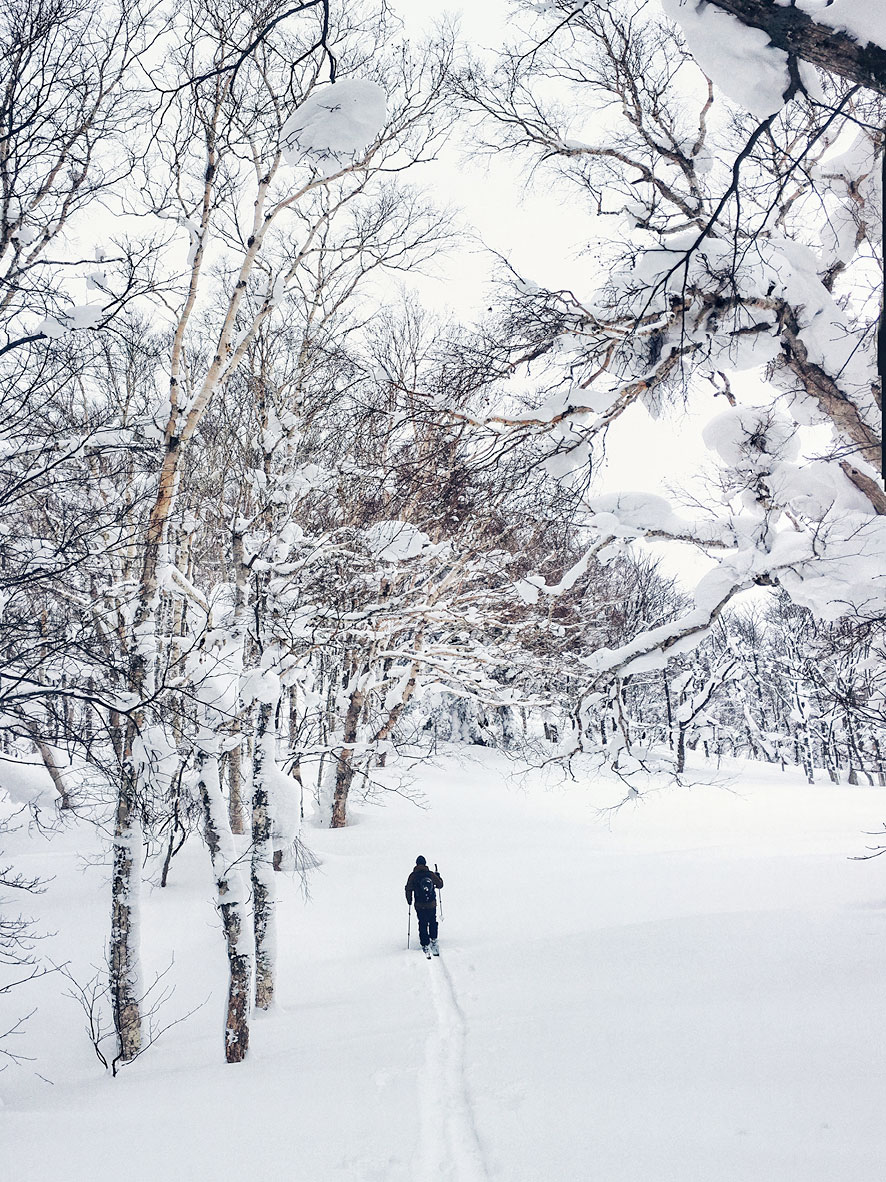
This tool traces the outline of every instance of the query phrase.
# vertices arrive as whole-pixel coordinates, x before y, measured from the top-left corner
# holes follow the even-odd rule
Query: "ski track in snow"
[[[422,1175],[450,1182],[486,1182],[489,1176],[485,1166],[483,1152],[477,1131],[466,1076],[465,1052],[467,1036],[467,1024],[448,968],[442,956],[429,963],[430,988],[436,1019],[436,1029],[428,1036],[421,1078],[421,1104],[419,1156]]]

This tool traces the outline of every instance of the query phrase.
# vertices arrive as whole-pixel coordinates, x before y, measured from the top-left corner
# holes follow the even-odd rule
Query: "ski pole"
[[[407,943],[407,950],[411,949],[410,948],[411,928],[411,906],[407,903],[408,911],[408,920]]]
[[[440,919],[442,923],[444,916],[443,912],[442,899],[442,889],[441,887],[439,896],[440,902]],[[439,874],[438,868],[435,862],[435,873]]]

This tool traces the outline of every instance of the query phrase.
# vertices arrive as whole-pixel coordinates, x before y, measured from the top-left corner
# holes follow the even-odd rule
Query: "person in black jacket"
[[[443,889],[443,878],[435,871],[430,870],[424,857],[420,855],[416,859],[416,863],[406,882],[405,889],[407,904],[413,906],[413,900],[418,919],[419,935],[422,949],[427,953],[428,949],[435,955],[439,955],[438,940],[438,926],[436,912],[436,889]]]

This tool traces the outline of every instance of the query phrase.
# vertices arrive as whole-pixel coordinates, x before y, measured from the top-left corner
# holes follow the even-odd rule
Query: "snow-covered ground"
[[[64,980],[53,974],[0,1000],[5,1016],[38,1006],[14,1049],[34,1058],[0,1073],[0,1174],[15,1182],[161,1182],[272,1178],[322,1182],[402,1182],[407,1179],[520,1182],[879,1182],[886,1174],[882,1123],[886,1094],[882,1033],[886,960],[886,860],[851,861],[886,816],[886,789],[816,786],[759,766],[745,766],[729,786],[663,790],[602,817],[595,807],[615,797],[613,784],[553,785],[535,773],[520,781],[505,759],[473,748],[469,761],[448,757],[417,776],[428,808],[395,795],[358,810],[345,831],[311,830],[307,839],[322,861],[306,903],[295,881],[281,881],[279,1005],[253,1023],[250,1058],[237,1068],[220,1062],[225,963],[207,858],[197,841],[174,862],[169,887],[144,889],[144,951],[151,971],[168,966],[177,988],[160,1021],[206,1003],[113,1081],[98,1067]],[[83,828],[45,841],[20,833],[3,840],[7,856],[22,872],[56,876],[31,909],[53,934],[40,949],[84,978],[100,963],[107,919],[106,869],[81,860]],[[407,916],[402,886],[418,853],[437,863],[445,879],[440,959],[431,961],[406,948]]]

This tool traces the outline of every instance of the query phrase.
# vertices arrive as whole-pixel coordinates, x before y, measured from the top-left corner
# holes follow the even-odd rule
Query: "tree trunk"
[[[676,742],[675,746],[676,752],[676,757],[675,770],[676,774],[681,774],[685,769],[686,727],[678,724],[676,727]]]
[[[878,739],[874,735],[872,742],[876,759],[876,766],[878,786],[886,787],[886,766]]]
[[[138,960],[138,901],[142,855],[142,836],[138,813],[138,790],[139,773],[133,760],[133,745],[137,730],[144,722],[144,712],[140,707],[126,722],[114,829],[112,885],[112,917],[109,953],[112,1013],[118,1044],[116,1061],[129,1062],[137,1056],[142,1045]],[[130,649],[128,667],[128,688],[143,702],[153,696],[156,686],[157,652],[158,571],[159,557],[175,495],[180,439],[169,437],[158,477],[157,490],[143,542],[142,568],[131,629],[134,641]]]
[[[72,807],[71,800],[62,775],[55,761],[51,748],[40,738],[32,732],[33,741],[37,747],[47,771],[60,798],[60,808],[66,810]]]
[[[749,706],[746,707],[749,722],[753,723],[757,737],[757,741],[767,761],[771,763],[776,761],[774,752],[770,751],[767,744],[763,740],[763,732],[767,730],[767,716],[762,692],[760,668],[756,651],[752,651],[753,665],[753,682],[760,718],[759,727],[756,723]]]
[[[671,700],[670,687],[665,669],[661,669],[661,674],[666,711],[666,720],[668,740],[671,751],[676,749],[672,702]]]
[[[168,875],[172,859],[181,849],[187,837],[187,831],[181,821],[181,812],[180,777],[174,793],[172,821],[166,855],[162,869],[160,883],[161,888],[166,888],[168,880]]]
[[[253,899],[253,922],[255,942],[255,1003],[258,1008],[268,1009],[273,999],[275,972],[275,917],[274,913],[276,890],[274,875],[272,838],[273,824],[271,804],[270,776],[275,760],[275,721],[277,702],[259,702],[253,755],[252,838],[251,879]]]
[[[249,571],[245,557],[244,536],[241,528],[236,528],[232,534],[231,555],[235,584],[234,617],[234,631],[238,644],[238,656],[234,667],[242,673],[243,659],[249,627]],[[239,742],[228,751],[229,816],[232,833],[240,835],[246,832],[245,813],[243,798],[243,769],[242,764],[243,742],[241,737]],[[235,731],[240,736],[241,726],[238,719],[234,724]]]
[[[228,1063],[240,1062],[246,1057],[249,1043],[249,1018],[252,958],[247,935],[249,927],[246,907],[247,893],[242,874],[237,868],[238,860],[230,829],[226,823],[226,812],[219,781],[218,762],[215,756],[201,750],[197,756],[198,785],[204,812],[205,833],[217,886],[217,904],[224,931],[229,969],[229,978],[225,1028],[225,1056]]]
[[[332,828],[344,827],[347,823],[347,805],[349,790],[354,775],[353,756],[353,746],[357,738],[360,715],[364,704],[365,694],[359,683],[352,693],[346,715],[343,736],[343,745],[337,760],[331,824]]]
[[[139,1054],[142,1041],[140,1005],[140,977],[138,965],[138,911],[142,849],[142,839],[130,756],[126,761],[119,781],[113,845],[112,894],[112,912],[109,954],[109,979],[113,1020],[118,1042],[117,1061],[130,1062]],[[131,749],[131,733],[126,747]]]
[[[808,783],[814,784],[814,767],[812,747],[809,724],[809,711],[808,706],[809,700],[801,684],[801,674],[798,670],[792,679],[793,710],[795,719],[795,746],[798,756],[798,762],[803,767]],[[802,659],[797,652],[797,664]]]
[[[853,725],[851,713],[847,710],[845,715],[847,742],[847,749],[849,768],[848,783],[853,786],[859,786],[859,771],[863,771],[863,759],[856,738],[855,729]]]
[[[391,708],[387,720],[378,730],[373,739],[374,743],[387,740],[393,732],[401,715],[415,692],[421,662],[415,661],[411,666],[409,676],[401,692],[400,700]],[[384,767],[386,763],[386,752],[382,752],[377,759],[377,767]],[[416,639],[416,645],[421,646],[421,633]]]
[[[241,835],[245,832],[244,806],[242,796],[242,764],[241,747],[240,742],[228,752],[228,763],[227,767],[229,794],[229,818],[231,829],[234,834]]]
[[[299,812],[300,820],[304,821],[304,786],[301,771],[300,758],[296,757],[295,761],[291,769],[291,776],[297,783],[299,787]]]

